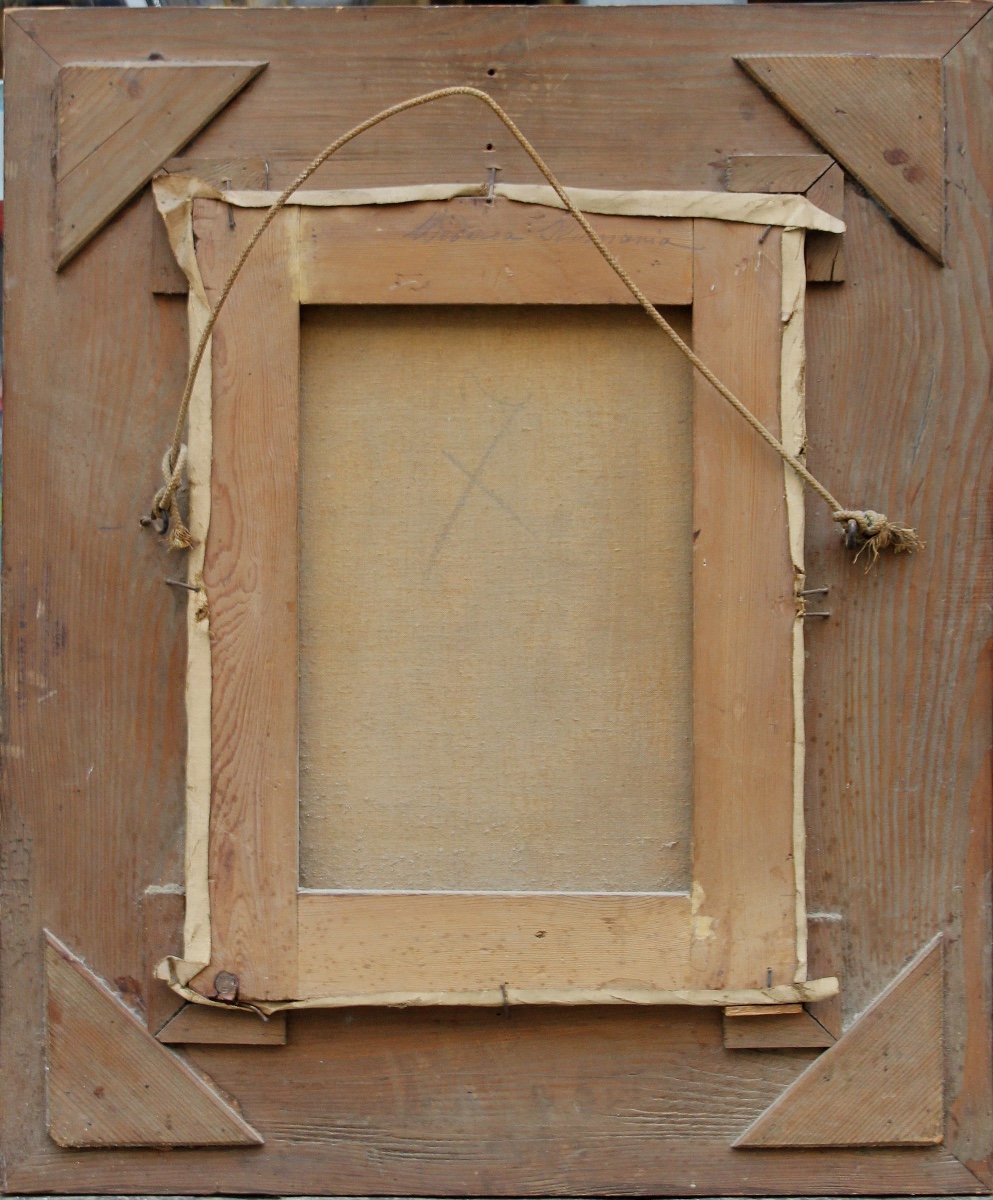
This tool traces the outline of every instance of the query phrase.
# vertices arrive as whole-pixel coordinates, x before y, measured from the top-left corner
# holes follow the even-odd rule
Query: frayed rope
[[[925,544],[914,529],[891,521],[883,514],[870,510],[839,510],[833,512],[833,518],[842,528],[842,535],[846,548],[855,552],[856,561],[867,550],[870,556],[870,565],[876,561],[882,552],[889,550],[896,554],[917,552],[925,548]]]

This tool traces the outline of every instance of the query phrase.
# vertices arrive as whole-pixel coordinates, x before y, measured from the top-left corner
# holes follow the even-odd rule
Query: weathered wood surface
[[[375,244],[370,252],[368,210],[302,208],[301,213],[300,300],[308,304],[479,304],[481,295],[488,304],[635,304],[631,293],[612,272],[568,212],[505,201],[489,203],[484,199],[460,199],[429,204],[383,206],[374,210]],[[609,249],[622,258],[638,285],[654,304],[683,305],[691,302],[693,285],[692,221],[676,219],[650,225],[637,217],[594,217],[593,222]]]
[[[261,1144],[261,1138],[206,1078],[156,1041],[144,1027],[139,1017],[52,935],[46,938],[47,1088],[49,1134],[58,1145],[71,1148],[173,1146],[240,1146]]]
[[[278,1013],[265,1020],[255,1014],[234,1008],[229,1012],[188,1002],[156,1034],[157,1040],[168,1045],[182,1045],[201,1044],[251,1046],[280,1046],[286,1043],[286,1017]]]
[[[740,64],[886,207],[893,217],[937,259],[942,259],[944,232],[945,153],[941,58],[933,57],[798,54],[775,56],[739,56]]]
[[[844,235],[809,230],[805,240],[805,257],[808,282],[841,282],[845,279]],[[834,162],[814,183],[806,193],[811,202],[833,215],[844,218],[844,199],[845,185],[844,170]]]
[[[974,30],[984,4],[886,5],[833,8],[468,10],[295,12],[21,11],[7,21],[8,131],[4,661],[8,679],[4,743],[2,1063],[19,1103],[3,1105],[6,1187],[12,1191],[327,1192],[490,1193],[733,1191],[746,1194],[987,1192],[990,1125],[989,964],[990,745],[989,332],[980,315],[990,296],[988,203],[993,155],[990,25]],[[811,1052],[726,1052],[716,1012],[557,1011],[294,1014],[285,1048],[190,1048],[186,1054],[240,1101],[268,1144],[252,1151],[64,1153],[45,1134],[41,1047],[42,923],[56,927],[115,988],[144,977],[138,899],[147,884],[181,877],[183,605],[160,581],[176,567],[135,525],[136,511],[156,484],[186,361],[182,300],[148,300],[147,207],[131,204],[57,281],[51,272],[52,232],[37,213],[51,211],[52,96],[58,65],[105,51],[108,39],[127,57],[274,53],[257,89],[195,139],[198,157],[249,157],[280,143],[296,162],[379,105],[443,83],[477,81],[505,101],[566,181],[606,187],[718,187],[728,153],[817,153],[817,146],[735,68],[729,53],[945,54],[950,148],[948,271],[902,240],[870,199],[848,197],[848,282],[808,298],[808,415],[811,466],[851,502],[876,504],[922,526],[928,554],[865,572],[841,556],[829,517],[812,509],[807,551],[811,584],[830,584],[832,619],[808,630],[808,867],[811,908],[844,914],[846,1014],[860,1012],[936,927],[946,930],[946,1105],[945,1148],[748,1154],[727,1147],[811,1061]],[[533,178],[488,116],[456,100],[375,131],[321,173],[326,186],[482,178],[496,156],[507,180]],[[274,157],[273,184],[290,179]]]
[[[693,613],[693,677],[709,684],[693,688],[693,942],[691,962],[697,987],[755,987],[792,982],[797,960],[793,875],[793,757],[792,640],[795,615],[794,576],[790,559],[781,463],[703,379],[694,378]],[[780,232],[736,223],[696,222],[693,348],[771,430],[779,433],[781,316]],[[735,470],[714,470],[714,462],[735,463]]]
[[[807,936],[808,962],[808,977],[813,978],[846,976],[844,961],[843,922],[833,914],[808,916]],[[841,1035],[843,1024],[843,997],[840,990],[836,996],[809,1006],[809,1010],[819,1023],[836,1039]]]
[[[898,1145],[916,1146],[940,1143],[943,1133],[943,962],[940,936],[921,951],[830,1049],[801,1075],[735,1144],[743,1148]],[[725,1021],[725,1045],[729,1029]]]
[[[230,504],[213,506],[203,571],[212,646],[210,881],[212,963],[196,979],[195,986],[209,996],[218,971],[236,974],[243,996],[276,1000],[295,995],[298,777],[297,657],[299,313],[294,286],[297,213],[290,209],[277,218],[240,275],[213,334],[212,489],[228,496]],[[201,271],[208,299],[213,303],[244,244],[223,205],[203,200],[195,206],[194,237],[202,237]],[[262,213],[238,213],[243,228],[259,223]]]
[[[144,1010],[148,1032],[155,1034],[180,1011],[186,1001],[153,975],[156,965],[167,955],[181,956],[183,948],[183,925],[185,896],[177,889],[168,891],[146,891],[141,898],[141,911],[145,950],[145,968],[141,983],[133,989]]]
[[[771,1050],[789,1048],[824,1048],[833,1044],[835,1038],[810,1014],[797,1005],[800,1011],[791,1013],[773,1014],[765,1021],[758,1016],[750,1017],[734,1016],[729,1010],[725,1010],[723,1029],[725,1047],[729,1049]]]
[[[782,192],[805,193],[826,172],[833,162],[831,156],[819,154],[766,155],[745,155],[729,156],[726,172],[726,185],[729,192]]]
[[[299,900],[300,998],[383,993],[497,991],[503,983],[517,990],[548,990],[628,988],[674,990],[685,988],[688,974],[690,904],[688,896],[571,895],[507,896],[427,893],[419,895],[303,894]]]
[[[808,527],[808,580],[829,587],[830,620],[808,629],[808,897],[811,910],[841,912],[845,919],[846,1013],[862,1012],[893,974],[938,927],[946,931],[946,1145],[990,1186],[989,1140],[979,1132],[993,1123],[990,1063],[990,992],[989,874],[991,794],[990,749],[990,624],[975,598],[988,592],[991,573],[988,483],[993,463],[988,397],[993,345],[988,327],[969,316],[991,289],[988,197],[993,186],[993,128],[973,95],[988,94],[993,78],[993,25],[988,17],[945,58],[948,135],[948,267],[944,272],[894,232],[875,203],[850,191],[845,201],[847,284],[817,292],[808,305],[808,458],[813,471],[851,496],[867,497],[919,527],[929,544],[925,556],[875,575],[835,554],[826,511],[812,510]],[[866,424],[868,398],[889,395],[885,435]],[[894,303],[903,288],[913,302]]]
[[[189,63],[137,62],[85,63],[68,66],[60,72],[58,102],[58,146],[56,164],[56,249],[58,266],[62,268],[150,178],[163,162],[183,146],[264,68],[264,62]]]

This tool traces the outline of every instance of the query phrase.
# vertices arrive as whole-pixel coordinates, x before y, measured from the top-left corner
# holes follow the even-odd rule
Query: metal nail
[[[496,166],[492,166],[488,168],[488,174],[486,198],[486,203],[493,203],[495,196],[496,177],[501,168]]]

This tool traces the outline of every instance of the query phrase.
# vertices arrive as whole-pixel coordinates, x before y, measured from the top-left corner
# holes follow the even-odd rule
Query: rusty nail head
[[[227,971],[221,971],[215,976],[214,987],[217,999],[226,1002],[233,1002],[237,999],[239,987],[239,978],[234,974]]]

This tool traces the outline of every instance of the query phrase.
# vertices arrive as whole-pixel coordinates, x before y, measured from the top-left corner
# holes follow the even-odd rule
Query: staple
[[[232,231],[236,229],[234,216],[233,207],[229,202],[227,208],[227,214],[228,228]],[[231,180],[226,178],[223,182],[224,190],[227,192],[231,190]]]
[[[488,177],[486,185],[486,202],[491,205],[494,201],[495,195],[496,177],[501,168],[497,166],[491,166],[487,169],[488,173]]]
[[[828,611],[807,611],[803,613],[804,618],[830,618],[832,612]]]
[[[167,585],[184,589],[194,592],[199,592],[199,588],[186,582],[177,579],[167,578],[164,581]]]
[[[828,594],[830,589],[827,585],[823,587],[812,588],[800,591],[799,595],[803,596],[820,595],[824,595]]]

